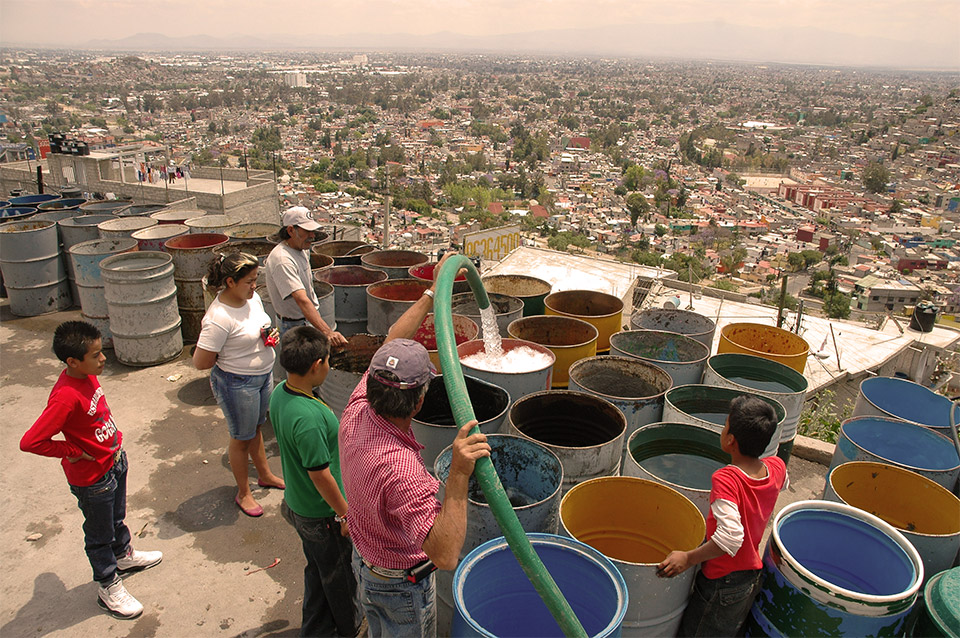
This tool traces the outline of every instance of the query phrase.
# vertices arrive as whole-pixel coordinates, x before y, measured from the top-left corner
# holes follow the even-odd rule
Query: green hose
[[[518,562],[563,632],[565,636],[586,638],[587,634],[527,537],[505,493],[489,456],[476,460],[474,473],[482,489],[488,504]],[[437,345],[447,393],[456,423],[461,427],[475,416],[465,383],[457,351],[452,320],[451,300],[454,280],[461,267],[467,270],[467,278],[480,309],[486,309],[490,303],[479,274],[471,261],[462,255],[454,255],[447,260],[436,278],[437,286],[434,308]],[[475,426],[471,433],[480,432]]]

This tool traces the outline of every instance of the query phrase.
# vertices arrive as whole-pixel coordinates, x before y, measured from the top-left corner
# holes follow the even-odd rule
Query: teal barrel
[[[923,636],[943,638],[960,636],[960,567],[956,567],[930,577],[924,591],[924,606],[913,636]]]
[[[945,396],[941,395],[922,385],[908,380],[894,377],[872,377],[861,382],[858,396],[852,417],[875,416],[894,418],[926,427],[946,436],[950,436],[950,409],[953,404],[954,422],[960,424],[960,405],[954,404]]]
[[[610,339],[611,354],[639,359],[650,362],[667,372],[673,380],[674,386],[700,383],[710,354],[709,348],[693,338],[672,332],[648,330],[633,330],[616,333]]]
[[[522,636],[531,638],[562,635],[560,628],[522,570],[504,538],[498,537],[474,549],[460,564],[454,574],[453,595],[456,608],[452,628],[452,636],[476,637]],[[588,635],[592,637],[619,637],[628,605],[628,591],[624,579],[613,563],[592,547],[573,539],[549,534],[527,533],[528,538]]]
[[[747,636],[905,636],[909,618],[924,576],[922,562],[915,548],[894,528],[877,517],[845,504],[822,501],[801,501],[785,506],[774,520],[772,533],[764,555],[760,589],[747,620]]]
[[[506,274],[508,275],[491,275],[483,278],[484,287],[488,293],[497,293],[511,296],[521,299],[525,305],[521,316],[525,317],[545,314],[545,308],[544,300],[551,292],[552,286],[549,282],[535,277],[524,275]]]
[[[900,420],[875,417],[858,417],[846,420],[841,424],[840,432],[830,466],[831,470],[841,464],[851,461],[878,461],[907,469],[927,478],[952,491],[960,473],[960,458],[954,445],[948,438],[921,426]]]
[[[782,404],[786,413],[780,432],[777,455],[788,462],[797,433],[797,426],[805,401],[809,384],[805,377],[794,369],[781,363],[752,355],[727,353],[713,356],[708,360],[703,379],[704,384],[731,388],[747,392],[751,392],[772,398]]]

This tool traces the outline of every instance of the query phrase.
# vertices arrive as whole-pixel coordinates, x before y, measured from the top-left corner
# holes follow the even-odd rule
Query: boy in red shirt
[[[131,535],[125,523],[127,459],[121,447],[122,434],[116,427],[97,377],[103,370],[105,359],[99,330],[88,322],[70,321],[57,326],[53,341],[53,352],[66,366],[52,390],[43,413],[21,439],[20,450],[60,459],[71,491],[77,499],[85,520],[83,526],[86,553],[93,569],[94,579],[99,583],[98,604],[115,618],[132,619],[142,614],[143,606],[125,590],[119,575],[153,567],[163,559],[160,551],[145,552],[135,551],[130,545]],[[53,440],[54,436],[61,433],[65,440]]]
[[[693,566],[704,563],[696,577],[693,591],[681,622],[678,636],[736,636],[740,634],[756,592],[762,561],[757,548],[781,490],[789,483],[784,462],[776,456],[759,458],[776,429],[777,422],[773,407],[757,397],[742,395],[731,401],[729,414],[721,435],[721,448],[731,455],[731,464],[717,470],[712,476],[711,507],[706,523],[706,541],[694,551],[672,551],[658,566],[658,576],[672,577]]]

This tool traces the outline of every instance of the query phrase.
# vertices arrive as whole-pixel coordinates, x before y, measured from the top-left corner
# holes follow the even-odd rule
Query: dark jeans
[[[333,518],[310,518],[299,516],[283,501],[281,507],[281,515],[293,525],[301,539],[304,553],[307,561],[304,571],[304,592],[300,636],[335,636],[352,637],[357,635],[361,620],[356,581],[351,562],[353,548],[351,540],[341,535],[340,526]]]
[[[121,452],[113,467],[100,479],[90,486],[80,487],[71,485],[70,489],[78,501],[78,505],[84,516],[83,529],[84,533],[85,551],[93,569],[93,578],[104,586],[111,584],[115,578],[118,558],[125,556],[130,546],[131,534],[124,522],[126,510],[126,481],[128,465],[125,451]]]
[[[759,580],[760,570],[735,571],[718,579],[711,579],[704,576],[702,571],[697,573],[693,590],[683,616],[678,636],[708,636],[713,637],[742,635],[744,623],[756,593]]]

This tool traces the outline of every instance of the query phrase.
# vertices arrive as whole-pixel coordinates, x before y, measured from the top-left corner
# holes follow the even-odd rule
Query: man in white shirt
[[[312,325],[326,335],[332,347],[346,344],[346,340],[339,332],[333,331],[318,313],[319,302],[313,287],[308,250],[320,226],[307,208],[299,206],[284,211],[280,235],[282,241],[272,250],[265,263],[267,289],[277,318],[281,337],[290,328],[303,325]]]

